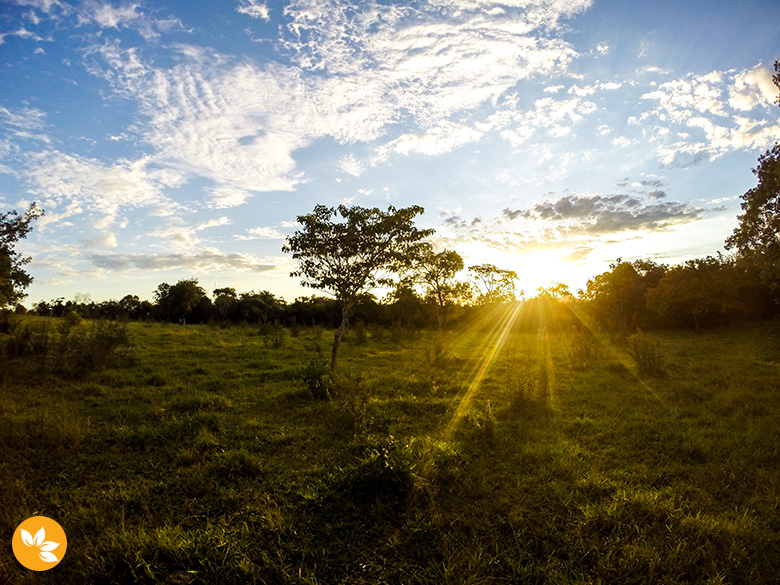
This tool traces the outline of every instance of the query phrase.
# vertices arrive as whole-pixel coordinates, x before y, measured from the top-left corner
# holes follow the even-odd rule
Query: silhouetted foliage
[[[775,289],[780,288],[780,143],[773,147],[758,158],[759,165],[753,172],[758,178],[758,185],[742,195],[742,213],[739,217],[739,225],[726,241],[726,248],[736,248],[742,258],[754,263],[760,270],[761,277]],[[780,298],[780,291],[776,292]]]
[[[21,215],[15,211],[0,214],[0,310],[14,305],[25,296],[24,290],[30,285],[33,279],[23,268],[30,261],[30,257],[25,257],[18,253],[15,247],[19,240],[24,239],[32,229],[32,221],[42,216],[44,212],[33,203],[29,207],[25,213]]]
[[[745,310],[740,298],[738,284],[740,275],[733,262],[728,262],[712,257],[688,261],[682,265],[673,266],[664,273],[656,287],[647,292],[647,306],[661,317],[669,319],[671,325],[679,327],[694,327],[698,330],[703,327],[726,323]]]
[[[515,287],[515,282],[518,277],[514,271],[500,268],[488,263],[469,267],[469,271],[473,273],[474,285],[476,292],[475,302],[479,305],[485,305],[496,303],[512,302],[517,300],[517,291]],[[519,291],[519,295],[523,296],[523,291]]]
[[[471,290],[467,283],[455,281],[456,274],[464,269],[464,263],[462,257],[456,252],[448,249],[435,254],[431,246],[424,248],[418,267],[419,279],[427,288],[427,296],[434,304],[438,327],[441,328],[447,322],[447,309],[454,304],[468,300],[471,296]]]
[[[348,207],[343,205],[333,208],[318,204],[312,213],[296,218],[303,227],[287,238],[282,250],[291,254],[299,263],[299,268],[290,275],[302,278],[303,285],[331,292],[342,304],[341,323],[334,336],[330,366],[335,369],[339,345],[355,305],[362,294],[376,287],[393,283],[390,274],[401,272],[411,267],[419,253],[424,238],[433,233],[431,229],[419,229],[413,226],[413,219],[424,211],[420,206],[397,209],[391,206],[384,212],[377,208]]]
[[[160,319],[175,322],[180,322],[186,324],[188,317],[191,322],[202,322],[207,319],[211,303],[206,294],[204,289],[198,285],[198,279],[181,279],[174,285],[163,283],[158,286],[154,294],[157,312]]]
[[[590,302],[594,317],[604,326],[626,332],[634,331],[638,326],[643,328],[652,323],[653,317],[647,307],[646,292],[657,285],[666,270],[665,266],[649,261],[639,260],[632,262],[625,262],[619,259],[616,263],[611,264],[609,270],[588,281],[584,297]]]

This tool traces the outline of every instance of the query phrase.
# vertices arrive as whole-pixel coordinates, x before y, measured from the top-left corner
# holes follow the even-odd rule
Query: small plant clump
[[[316,354],[308,358],[302,372],[302,378],[308,389],[312,397],[319,400],[327,400],[331,398],[332,392],[332,379],[329,359],[328,361],[322,354],[319,348]]]
[[[640,332],[629,337],[628,341],[631,354],[637,364],[640,375],[655,378],[664,378],[667,374],[667,367],[658,342],[652,342],[644,333]]]

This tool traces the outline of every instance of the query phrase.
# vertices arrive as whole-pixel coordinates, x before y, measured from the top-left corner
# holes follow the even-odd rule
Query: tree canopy
[[[725,243],[727,248],[736,248],[741,256],[756,262],[763,276],[776,286],[780,286],[780,143],[773,147],[758,158],[758,166],[753,172],[758,178],[758,185],[742,195],[742,205],[743,212],[739,217],[739,225]]]
[[[435,253],[430,245],[423,249],[419,264],[419,280],[428,288],[428,297],[435,302],[437,322],[440,329],[446,320],[446,308],[460,299],[468,298],[469,289],[466,283],[455,281],[455,277],[458,272],[464,269],[464,262],[462,258],[457,252],[450,250]]]
[[[475,288],[478,292],[476,300],[477,304],[484,305],[495,303],[512,302],[517,300],[515,282],[518,278],[516,272],[506,269],[499,268],[492,264],[488,263],[469,267],[469,271],[475,275],[474,280]],[[519,291],[521,297],[524,291]]]
[[[342,304],[342,319],[340,327],[335,333],[330,368],[335,369],[339,344],[354,306],[362,294],[374,288],[392,284],[391,274],[402,272],[412,266],[422,249],[424,238],[432,234],[434,230],[416,228],[413,223],[414,218],[425,210],[419,206],[397,209],[391,205],[386,212],[376,208],[316,205],[312,213],[297,217],[302,228],[287,238],[282,250],[299,262],[299,268],[290,274],[295,277],[302,277],[302,285],[324,290],[334,295]]]
[[[24,239],[32,229],[32,221],[42,216],[44,212],[33,202],[24,214],[19,214],[16,210],[0,214],[0,309],[15,304],[25,296],[24,290],[31,284],[33,279],[23,268],[30,261],[30,257],[25,257],[18,253],[15,247],[19,240]]]

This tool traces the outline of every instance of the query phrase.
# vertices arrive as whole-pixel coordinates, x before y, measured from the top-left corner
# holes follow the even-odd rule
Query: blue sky
[[[486,262],[517,271],[526,292],[558,280],[576,289],[617,259],[645,258],[672,263],[717,252],[736,225],[740,195],[756,184],[751,171],[759,154],[780,139],[780,114],[771,77],[773,61],[780,56],[780,9],[775,2],[540,0],[301,1],[277,2],[256,0],[137,2],[21,0],[0,2],[0,210],[21,209],[35,200],[47,211],[20,249],[33,257],[28,270],[35,278],[26,302],[88,294],[96,301],[132,294],[149,299],[158,284],[196,276],[207,291],[231,285],[241,291],[267,289],[289,300],[312,292],[289,277],[293,261],[280,251],[284,236],[296,230],[296,217],[317,205],[424,206],[418,225],[437,229],[433,244],[458,251],[469,265]]]

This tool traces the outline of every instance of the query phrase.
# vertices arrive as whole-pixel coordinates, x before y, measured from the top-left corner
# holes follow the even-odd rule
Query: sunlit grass
[[[82,380],[7,380],[0,388],[0,485],[4,497],[0,525],[7,534],[23,519],[39,512],[60,520],[69,537],[68,557],[50,574],[30,576],[0,547],[0,582],[105,583],[487,583],[491,582],[632,583],[773,583],[780,569],[777,505],[780,451],[780,371],[764,348],[766,336],[760,327],[698,335],[674,332],[649,335],[665,355],[667,377],[643,380],[624,341],[574,323],[551,303],[507,306],[450,332],[367,329],[365,339],[345,338],[336,397],[329,401],[312,400],[300,376],[307,357],[330,340],[323,332],[304,328],[275,348],[258,329],[134,324],[129,327],[137,363],[99,370]]]

